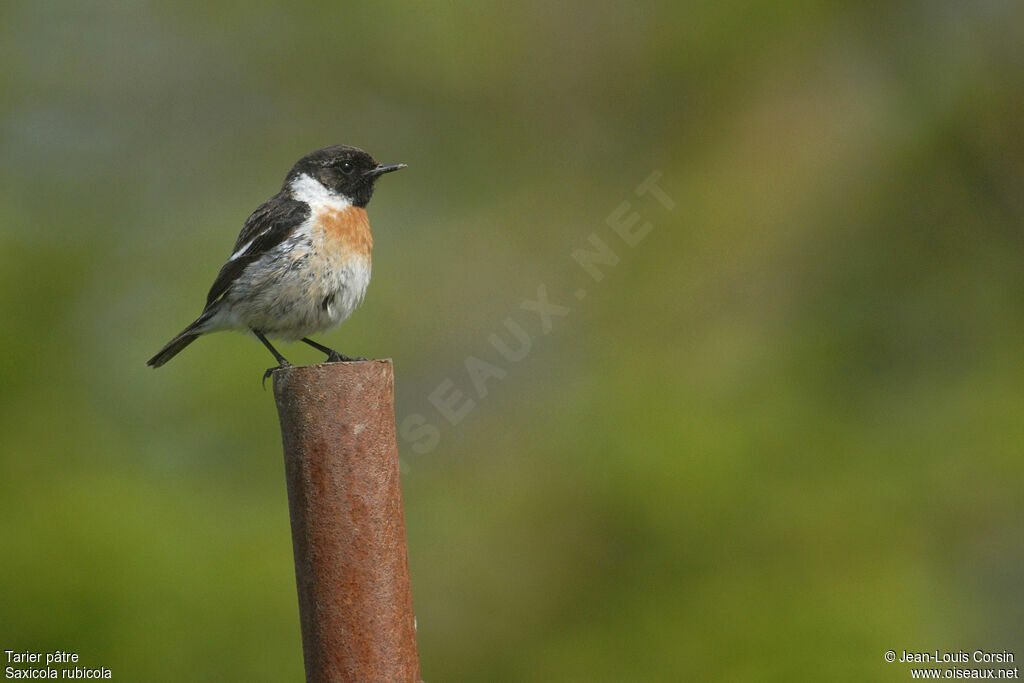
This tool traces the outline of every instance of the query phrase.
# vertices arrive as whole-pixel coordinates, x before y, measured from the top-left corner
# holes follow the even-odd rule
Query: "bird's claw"
[[[267,378],[271,377],[274,372],[287,367],[291,367],[291,363],[282,360],[281,364],[277,366],[273,367],[267,369],[263,375],[261,384],[265,391],[265,383]]]
[[[337,362],[345,362],[364,361],[368,359],[361,357],[350,357],[335,351],[331,351],[328,355],[326,362],[332,363]]]

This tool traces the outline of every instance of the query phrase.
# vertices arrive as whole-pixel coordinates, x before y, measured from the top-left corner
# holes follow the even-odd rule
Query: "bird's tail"
[[[200,329],[202,324],[206,322],[206,316],[202,316],[187,327],[164,346],[160,351],[147,361],[147,365],[155,368],[160,367],[176,355],[200,336],[204,332]]]

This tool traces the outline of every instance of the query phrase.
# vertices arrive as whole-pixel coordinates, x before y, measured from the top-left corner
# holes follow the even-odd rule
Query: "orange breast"
[[[335,241],[337,248],[343,252],[352,255],[369,256],[373,246],[373,239],[366,209],[350,206],[342,210],[328,209],[318,214],[318,222],[327,240]]]

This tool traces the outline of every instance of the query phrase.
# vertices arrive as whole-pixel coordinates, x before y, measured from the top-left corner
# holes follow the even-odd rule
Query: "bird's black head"
[[[406,164],[379,164],[367,153],[359,148],[342,145],[335,145],[311,153],[299,160],[289,173],[285,183],[286,188],[292,182],[304,174],[309,176],[333,192],[346,197],[357,207],[365,207],[372,196],[376,180],[383,174],[404,168]]]

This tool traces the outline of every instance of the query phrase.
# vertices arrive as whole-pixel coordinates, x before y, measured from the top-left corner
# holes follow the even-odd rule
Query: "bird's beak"
[[[403,163],[397,163],[395,164],[380,164],[366,173],[367,176],[377,177],[384,174],[399,170],[408,166]]]

